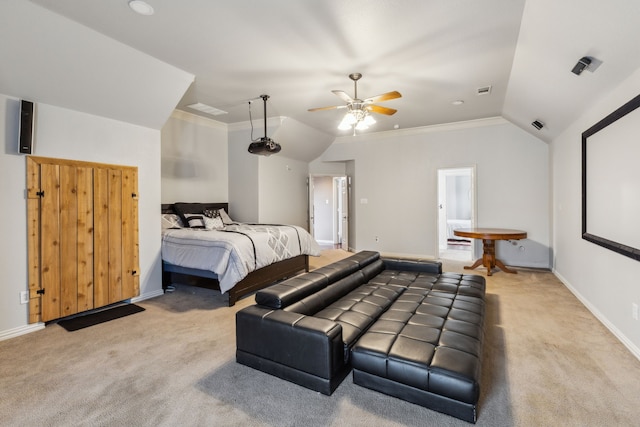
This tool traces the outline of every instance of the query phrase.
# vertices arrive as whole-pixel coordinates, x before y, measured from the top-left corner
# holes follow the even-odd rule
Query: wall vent
[[[486,86],[477,89],[477,95],[485,95],[490,94],[492,86]]]

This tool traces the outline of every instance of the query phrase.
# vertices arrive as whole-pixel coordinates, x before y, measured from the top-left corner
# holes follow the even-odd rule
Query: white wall
[[[632,319],[632,303],[640,304],[640,262],[593,244],[581,238],[582,217],[581,206],[581,134],[586,130],[640,93],[640,68],[627,80],[603,99],[594,99],[591,108],[551,144],[551,154],[553,173],[553,221],[554,271],[563,281],[581,300],[636,356],[640,358],[640,321]],[[640,186],[640,179],[636,179],[631,185]],[[638,233],[640,228],[636,228],[630,233]]]
[[[277,154],[269,156],[260,156],[248,153],[247,149],[251,140],[251,130],[247,122],[229,126],[228,142],[229,146],[229,200],[232,219],[243,222],[254,222],[298,225],[307,229],[307,206],[308,202],[307,181],[309,168],[307,162],[288,158],[283,155],[286,149]],[[274,134],[282,122],[280,118],[268,119],[268,135]],[[254,138],[262,136],[254,130]]]
[[[162,129],[161,135],[162,145],[162,164],[161,169],[162,203],[187,202],[228,202],[228,166],[229,162],[228,149],[227,125],[223,123],[184,112],[176,110]]]
[[[250,154],[247,150],[251,140],[251,131],[245,127],[235,128],[230,126],[228,137],[228,152],[229,164],[228,169],[230,214],[233,220],[243,222],[257,223],[259,219],[259,156]]]
[[[357,250],[369,249],[396,255],[437,257],[437,169],[477,165],[478,226],[521,229],[527,231],[528,239],[520,241],[517,247],[505,242],[498,242],[497,254],[507,265],[550,268],[549,185],[548,145],[502,119],[489,119],[452,125],[340,138],[321,156],[323,161],[354,161],[353,169],[352,194],[355,205],[351,212],[352,228],[356,228]]]
[[[96,31],[29,1],[0,1],[0,58],[2,62],[0,85],[0,93],[15,97],[70,109],[156,129],[160,129],[194,79],[193,75],[108,37]]]
[[[308,230],[308,216],[307,212],[308,198],[307,182],[308,176],[308,166],[307,162],[290,159],[277,155],[267,157],[259,156],[259,213],[258,222],[269,224],[286,224],[297,225]]]
[[[346,175],[346,162],[323,162],[322,157],[318,157],[309,163],[309,173],[313,175],[341,176]]]
[[[160,201],[160,131],[44,104],[36,104],[35,139],[33,155],[132,166],[137,166],[139,174],[139,191],[140,291],[142,296],[151,296],[161,293],[160,246],[160,218],[157,211]],[[3,237],[0,243],[0,256],[3,279],[0,289],[0,339],[20,334],[29,328],[27,306],[20,304],[19,292],[27,290],[26,201],[25,197],[26,179],[26,156],[17,154],[19,100],[5,95],[0,95],[0,130],[4,140],[3,151],[0,155],[0,166],[2,185],[0,192],[1,205],[6,209],[4,220],[0,222],[0,233]]]
[[[334,243],[334,214],[335,208],[333,177],[329,176],[315,176],[312,183],[313,187],[314,228],[313,233],[316,240],[330,243]]]

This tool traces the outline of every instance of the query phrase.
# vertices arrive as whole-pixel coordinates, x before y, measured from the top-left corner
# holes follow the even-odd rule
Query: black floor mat
[[[74,331],[95,325],[140,312],[145,310],[145,309],[134,304],[126,304],[97,312],[68,319],[57,322],[57,323],[68,331]]]

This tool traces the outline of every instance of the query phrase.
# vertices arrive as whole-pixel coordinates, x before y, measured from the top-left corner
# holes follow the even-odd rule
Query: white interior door
[[[348,249],[348,225],[349,221],[348,208],[348,180],[346,176],[335,176],[320,175],[309,177],[309,203],[308,212],[310,233],[322,247],[340,248]]]
[[[447,168],[438,169],[437,190],[438,197],[437,214],[438,221],[437,226],[437,245],[439,258],[466,261],[471,261],[474,257],[474,248],[473,241],[457,241],[452,231],[458,228],[474,228],[476,223],[476,197],[475,166],[471,167]]]
[[[314,211],[314,185],[313,176],[309,176],[307,180],[308,194],[308,230],[313,238],[315,232]]]
[[[339,199],[337,204],[338,208],[337,213],[338,214],[339,234],[338,240],[341,249],[348,250],[348,235],[349,213],[348,208],[349,204],[348,195],[348,178],[344,176],[336,179],[338,198]]]

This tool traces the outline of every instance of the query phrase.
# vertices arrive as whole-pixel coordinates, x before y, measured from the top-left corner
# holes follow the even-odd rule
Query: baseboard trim
[[[134,303],[142,301],[153,298],[155,297],[164,295],[164,291],[161,289],[146,293],[130,299],[131,302]]]
[[[640,359],[640,349],[632,342],[596,308],[586,299],[579,293],[577,289],[572,286],[569,281],[565,278],[554,268],[552,271],[554,274],[585,307],[609,330],[639,361]]]
[[[406,254],[407,253],[384,252],[380,252],[380,257],[391,258],[396,258],[414,260],[436,260],[436,257],[432,255]]]
[[[0,331],[0,341],[1,341],[13,338],[33,332],[44,329],[45,327],[45,323],[39,322],[40,323],[30,324],[22,326],[4,331]],[[134,303],[159,296],[163,295],[164,291],[161,289],[146,293],[134,298],[130,298],[129,302]]]
[[[0,341],[1,341],[13,338],[33,332],[44,329],[45,327],[45,323],[39,322],[40,323],[31,324],[11,329],[4,331],[0,331]]]

